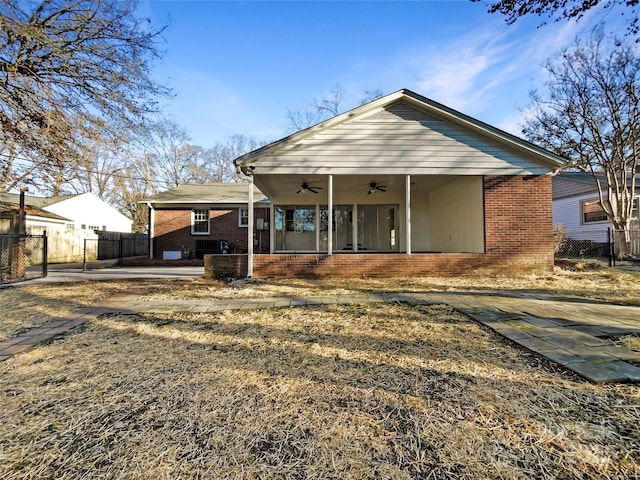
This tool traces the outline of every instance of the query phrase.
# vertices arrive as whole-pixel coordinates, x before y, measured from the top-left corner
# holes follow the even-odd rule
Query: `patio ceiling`
[[[328,175],[286,175],[265,174],[253,176],[256,186],[276,204],[292,203],[303,204],[328,203]],[[385,197],[390,200],[404,198],[406,175],[370,174],[361,175],[333,175],[333,203],[344,201],[358,200],[381,203]],[[416,175],[411,177],[411,184],[412,192],[427,191],[447,183],[452,180],[455,176],[443,175]],[[379,186],[384,186],[385,192],[377,190],[375,196],[367,194],[371,183],[375,183]],[[307,191],[300,191],[303,182],[312,187],[317,187],[318,194]]]

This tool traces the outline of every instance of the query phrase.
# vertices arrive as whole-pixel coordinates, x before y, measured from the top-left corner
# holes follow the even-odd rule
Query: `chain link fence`
[[[38,278],[42,278],[47,276],[47,238],[46,233],[40,235],[18,234],[0,234],[0,283],[4,284],[23,281]]]
[[[582,261],[587,259],[605,261],[611,266],[629,266],[640,267],[640,229],[620,230],[611,229],[591,230],[577,230],[569,231],[560,227],[555,229],[554,234],[555,258],[560,259],[575,260]]]

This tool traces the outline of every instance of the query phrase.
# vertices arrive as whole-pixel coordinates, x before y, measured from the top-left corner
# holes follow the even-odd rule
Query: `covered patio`
[[[236,167],[248,178],[250,196],[255,184],[269,199],[272,206],[270,216],[270,255],[254,255],[249,241],[248,275],[371,275],[408,274],[429,272],[454,274],[470,269],[504,270],[510,261],[516,269],[550,270],[553,260],[551,213],[550,174],[563,164],[562,159],[527,142],[406,90],[402,90],[249,153],[236,160]],[[251,197],[249,203],[249,235],[252,239],[254,226]]]
[[[272,192],[271,233],[271,253],[347,253],[478,252],[483,252],[483,208],[482,177],[387,175],[294,175],[283,178],[273,174],[260,178],[260,190]],[[464,236],[461,230],[463,223],[466,227]]]

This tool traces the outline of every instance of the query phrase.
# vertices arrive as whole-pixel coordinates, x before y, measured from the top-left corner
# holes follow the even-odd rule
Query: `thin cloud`
[[[507,39],[505,28],[499,26],[476,29],[457,39],[444,45],[434,45],[426,48],[424,52],[405,62],[405,65],[415,68],[413,84],[414,88],[427,96],[454,108],[465,111],[474,110],[486,102],[486,94],[502,82],[507,81],[504,74],[508,66],[510,51],[513,47],[512,42]]]

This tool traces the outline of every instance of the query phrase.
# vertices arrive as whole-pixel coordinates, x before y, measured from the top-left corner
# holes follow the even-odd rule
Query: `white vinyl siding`
[[[580,240],[606,241],[607,237],[607,228],[612,226],[610,222],[601,222],[584,224],[582,221],[582,202],[586,200],[593,200],[593,191],[588,194],[555,200],[553,202],[553,225],[555,229],[561,225],[565,227],[570,238]]]
[[[481,177],[460,177],[453,179],[450,183],[440,186],[429,193],[429,207],[430,221],[429,228],[430,250],[448,253],[461,252],[484,253],[484,222],[483,183]]]
[[[399,102],[366,116],[357,118],[318,132],[293,144],[260,158],[260,171],[276,174],[313,172],[317,174],[353,174],[362,173],[362,167],[380,173],[474,175],[540,174],[548,172],[548,166],[536,163],[521,152],[481,133],[426,113],[404,102]]]

